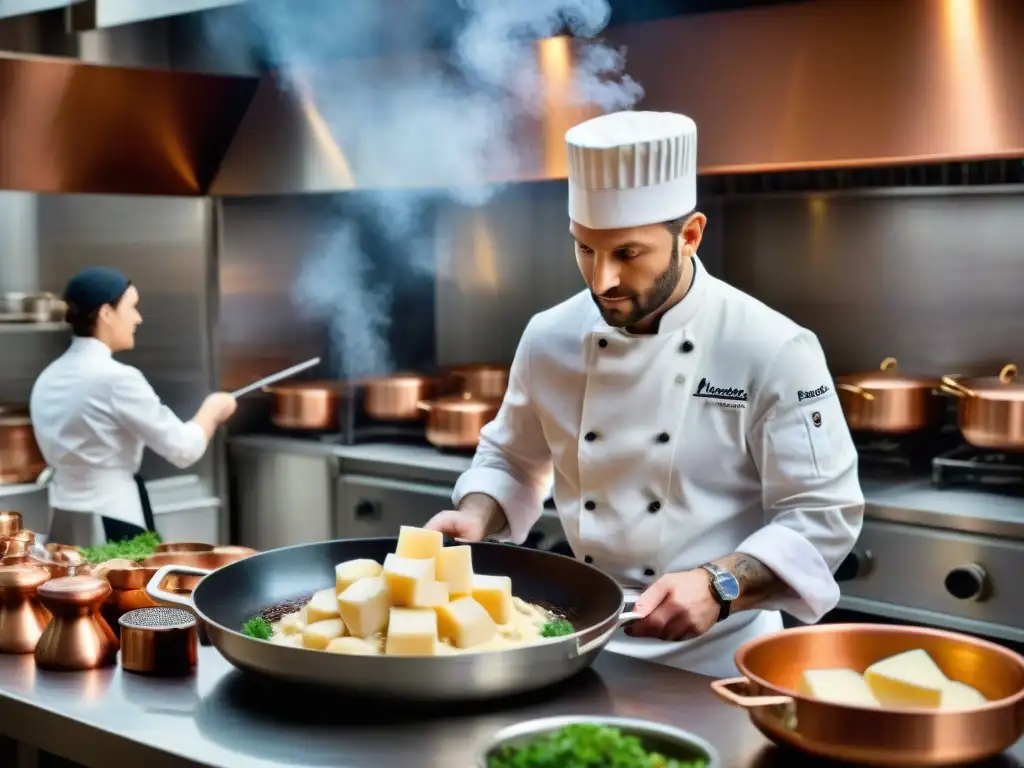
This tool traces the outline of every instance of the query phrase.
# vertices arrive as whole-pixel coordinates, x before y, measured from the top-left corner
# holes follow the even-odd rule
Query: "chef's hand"
[[[662,577],[641,594],[634,607],[634,611],[643,615],[643,619],[624,629],[629,636],[655,638],[667,641],[676,641],[694,638],[709,630],[717,621],[721,609],[712,595],[708,573],[701,569],[669,574]]]
[[[203,407],[209,407],[211,413],[219,424],[228,420],[235,412],[237,408],[237,402],[234,396],[226,392],[217,392],[208,396],[204,402]]]
[[[424,528],[438,531],[453,538],[473,542],[481,541],[488,536],[497,533],[505,527],[506,521],[504,513],[499,504],[493,499],[485,494],[473,493],[466,496],[462,501],[459,509],[442,511],[428,521]]]
[[[432,517],[424,527],[430,530],[434,530],[456,539],[472,542],[482,541],[486,536],[486,521],[479,515],[467,510],[445,510]]]

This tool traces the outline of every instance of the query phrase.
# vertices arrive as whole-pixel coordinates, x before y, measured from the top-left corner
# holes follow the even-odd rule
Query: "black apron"
[[[103,516],[104,535],[108,541],[120,541],[132,538],[147,531],[156,532],[156,527],[151,502],[144,482],[141,476],[137,474],[133,478],[138,490],[140,502],[142,508],[145,528],[119,520]]]

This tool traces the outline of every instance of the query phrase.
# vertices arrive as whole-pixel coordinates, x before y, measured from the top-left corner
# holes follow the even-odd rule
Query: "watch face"
[[[730,573],[726,572],[722,572],[715,576],[715,583],[717,591],[722,598],[727,601],[732,601],[738,598],[740,590],[737,579]]]

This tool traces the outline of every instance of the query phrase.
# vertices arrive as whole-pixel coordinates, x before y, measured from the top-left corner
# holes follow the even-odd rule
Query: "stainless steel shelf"
[[[0,322],[0,334],[5,333],[41,333],[45,332],[49,333],[69,331],[70,327],[67,323],[61,322]]]

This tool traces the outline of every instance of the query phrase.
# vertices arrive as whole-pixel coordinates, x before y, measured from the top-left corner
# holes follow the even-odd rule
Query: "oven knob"
[[[355,515],[357,519],[364,520],[379,519],[381,515],[378,504],[370,500],[359,500],[355,507]]]
[[[972,563],[967,565],[955,568],[948,573],[945,579],[945,587],[952,596],[960,600],[980,601],[985,597],[988,590],[988,579],[986,571],[980,565]]]
[[[848,581],[858,578],[864,577],[870,570],[872,564],[873,558],[871,551],[867,550],[854,549],[844,560],[836,571],[834,577],[837,582]]]

